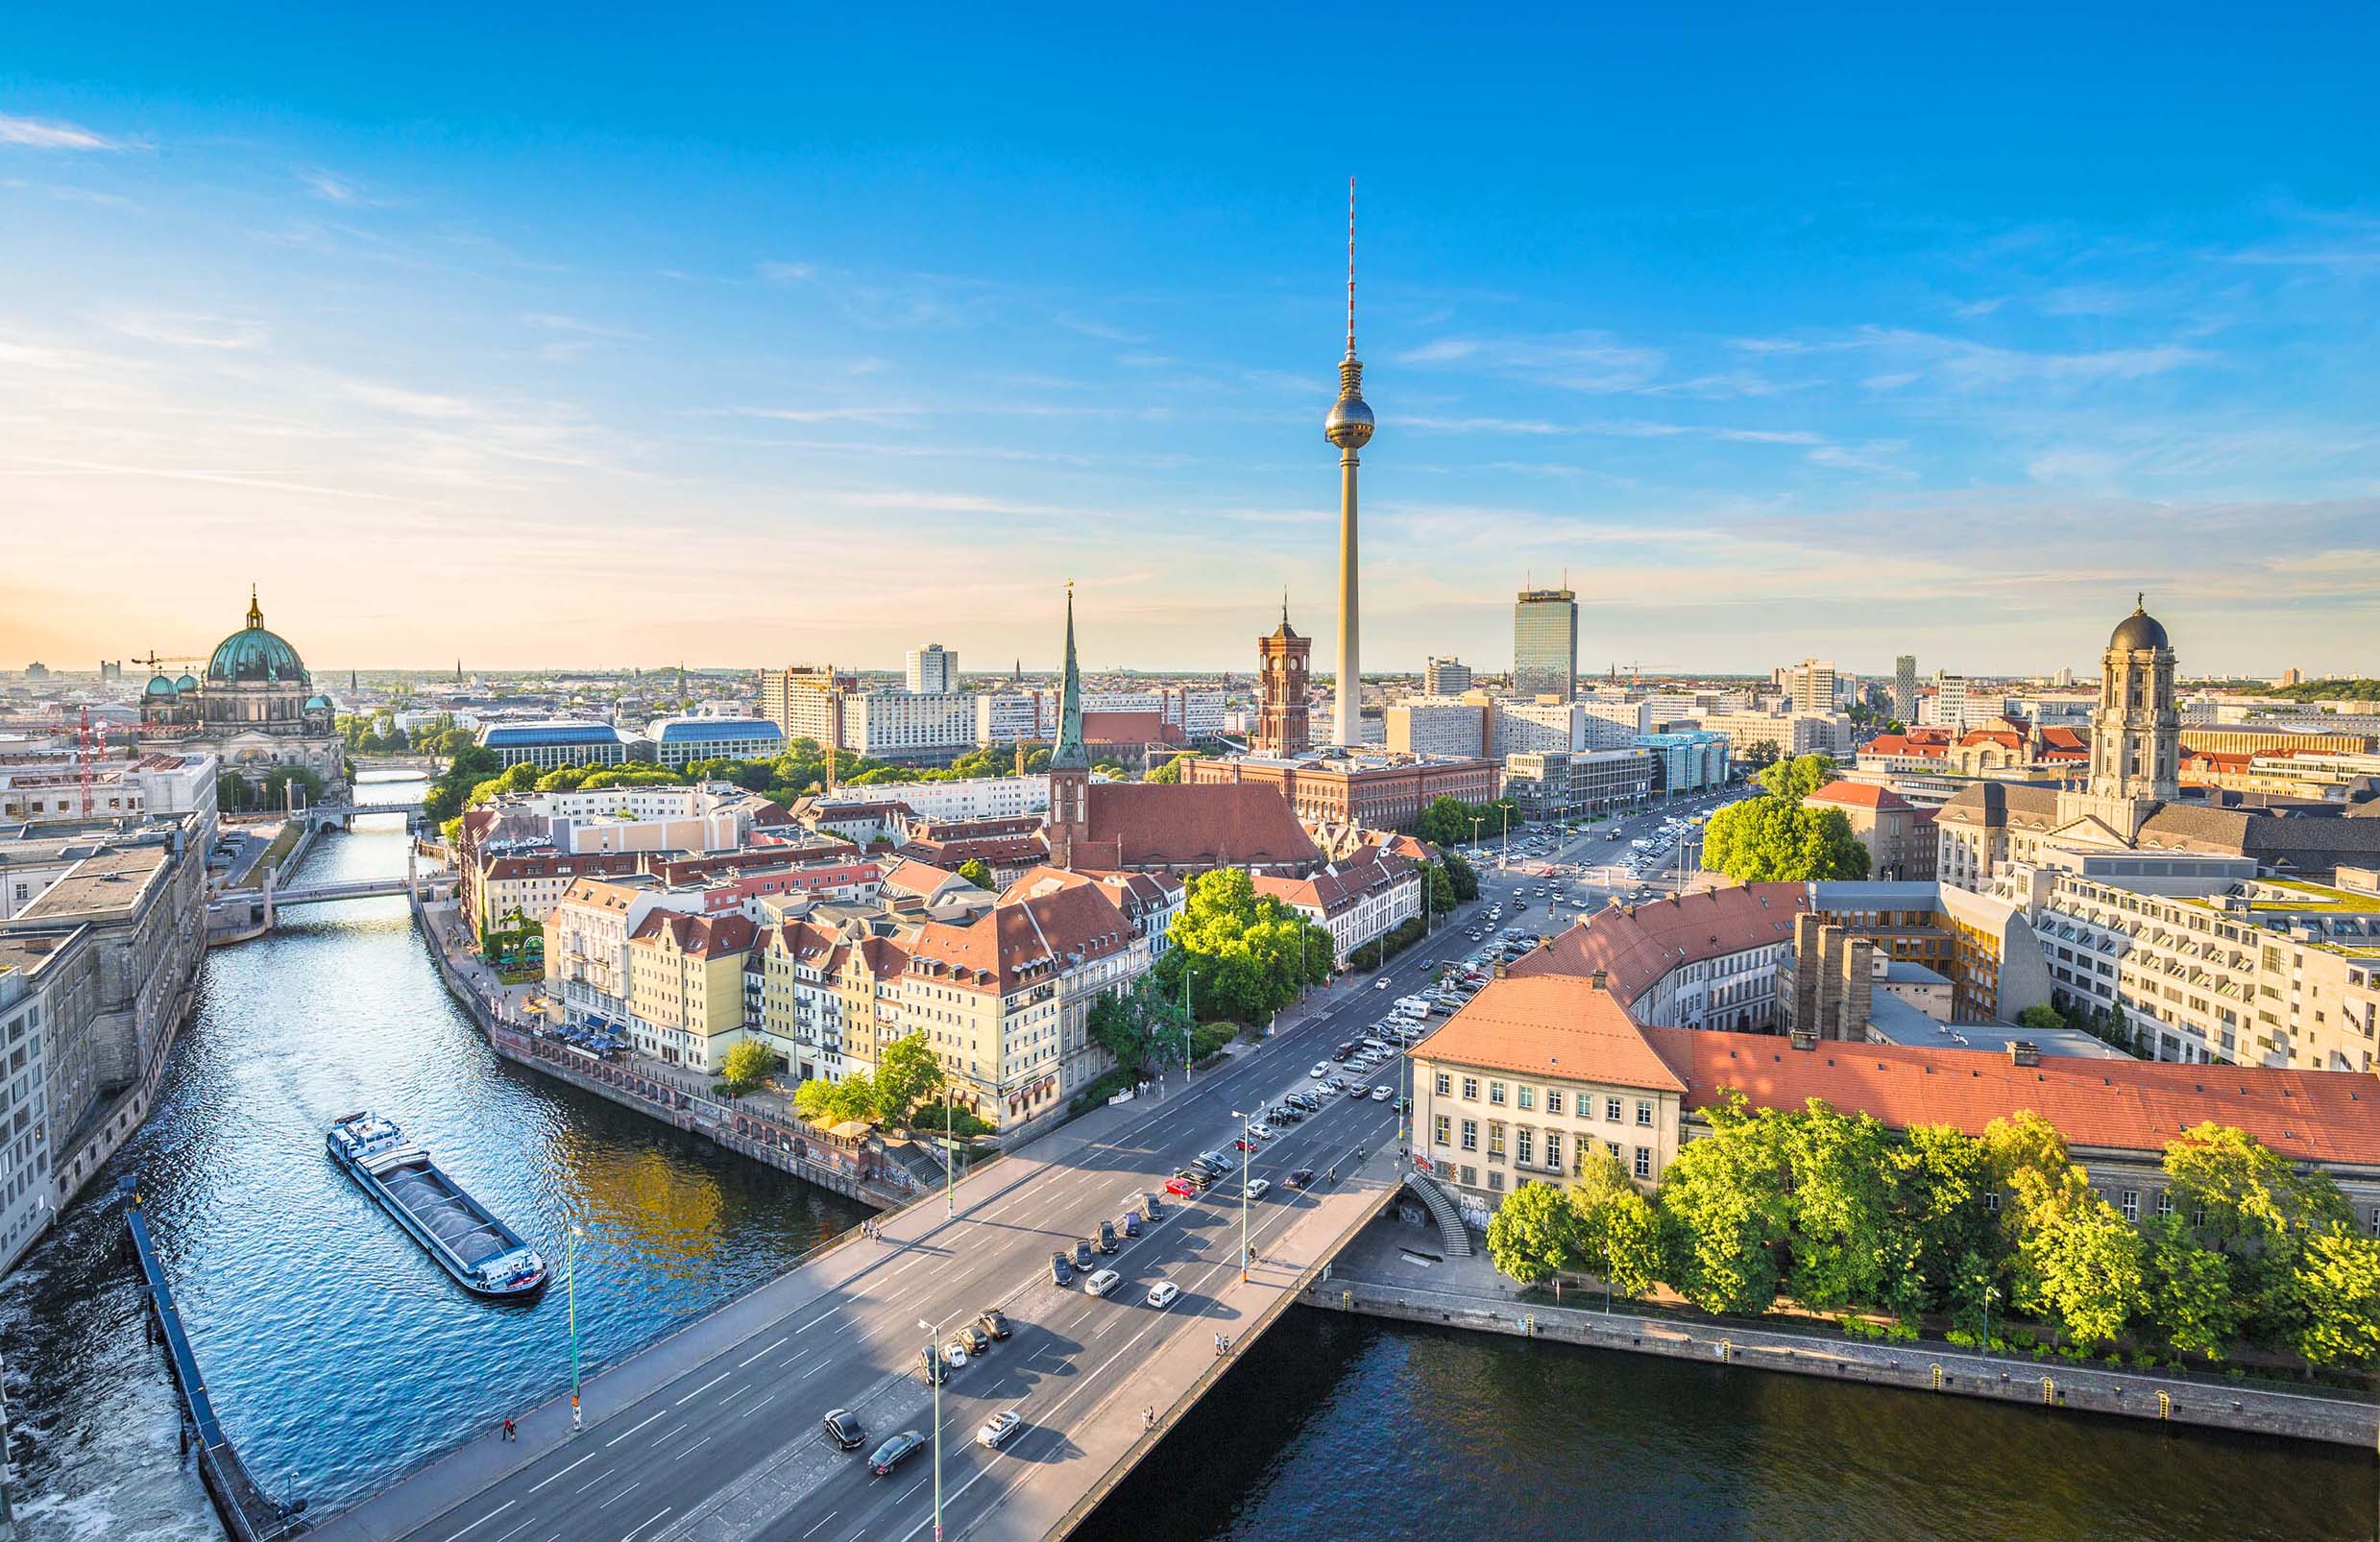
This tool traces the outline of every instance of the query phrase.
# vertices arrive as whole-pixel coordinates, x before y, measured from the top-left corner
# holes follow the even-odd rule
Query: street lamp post
[[[1183,957],[1184,1059],[1184,1073],[1185,1091],[1189,1088],[1191,1081],[1192,1046],[1195,1035],[1195,1018],[1192,1003],[1192,960],[1185,951]]]
[[[575,1241],[585,1237],[583,1230],[573,1222],[566,1238],[566,1287],[572,1365],[571,1428],[573,1435],[581,1430],[580,1388],[580,1353],[575,1322],[574,1259]]]
[[[1988,1375],[1989,1333],[1989,1316],[1991,1305],[1997,1294],[1996,1288],[1987,1286],[1983,1295],[1983,1329],[1979,1347],[1982,1363]]]
[[[1243,1120],[1241,1144],[1243,1163],[1243,1176],[1240,1204],[1243,1235],[1240,1262],[1240,1279],[1243,1284],[1248,1283],[1251,1251],[1248,1186],[1250,1175],[1250,1162],[1252,1138],[1250,1133],[1251,1117],[1239,1110],[1232,1110],[1232,1115]]]
[[[920,1318],[917,1325],[928,1332],[926,1350],[932,1371],[930,1379],[933,1396],[934,1529],[935,1542],[941,1542],[943,1528],[942,1443],[940,1410],[940,1388],[947,1370],[940,1358],[941,1325]],[[946,1322],[962,1313],[955,1313]]]
[[[946,1125],[944,1149],[943,1153],[946,1178],[946,1218],[955,1217],[955,1168],[957,1160],[957,1151],[954,1135],[955,1106],[947,1082],[944,1088]]]
[[[1501,848],[1499,857],[1499,871],[1509,870],[1509,819],[1511,808],[1509,805],[1499,804],[1501,833]]]

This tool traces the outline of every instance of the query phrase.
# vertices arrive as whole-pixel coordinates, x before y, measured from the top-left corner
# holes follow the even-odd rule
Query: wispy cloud
[[[855,404],[831,407],[740,407],[727,410],[733,416],[798,423],[824,423],[844,422],[885,426],[903,426],[912,424],[922,414],[922,409],[913,405],[892,404],[864,405]]]
[[[300,174],[300,180],[317,197],[329,203],[357,207],[381,206],[386,201],[366,194],[359,184],[351,179],[322,170],[308,170]]]
[[[1523,378],[1586,394],[1636,391],[1651,383],[1664,366],[1664,355],[1657,349],[1625,344],[1600,332],[1579,331],[1539,338],[1454,336],[1441,339],[1396,354],[1396,362],[1409,365],[1444,365]]]
[[[160,315],[134,313],[115,317],[108,323],[113,330],[132,338],[182,348],[231,351],[256,349],[267,341],[267,332],[261,324],[249,320],[205,315]]]
[[[1072,312],[1063,312],[1053,318],[1056,325],[1064,329],[1091,338],[1122,344],[1134,345],[1148,343],[1149,337],[1095,318]]]
[[[771,283],[792,283],[810,280],[816,277],[818,271],[815,264],[779,260],[767,260],[757,263],[755,271],[759,277]]]
[[[0,113],[0,145],[12,145],[31,149],[80,152],[118,151],[134,148],[132,142],[111,137],[77,124]]]

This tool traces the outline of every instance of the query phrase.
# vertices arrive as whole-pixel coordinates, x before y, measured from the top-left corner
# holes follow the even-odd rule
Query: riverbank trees
[[[1525,1184],[1503,1202],[1515,1220],[1490,1229],[1488,1250],[1501,1271],[1527,1283],[1564,1269],[1598,1275],[1633,1295],[1663,1286],[1708,1313],[1755,1316],[1785,1303],[1806,1311],[1934,1318],[1970,1342],[1996,1303],[1992,1326],[2004,1344],[2012,1317],[2032,1319],[2071,1355],[2101,1354],[2121,1346],[2201,1364],[2247,1349],[2300,1358],[2309,1367],[2380,1367],[2380,1240],[2362,1233],[2339,1187],[2322,1172],[2303,1172],[2238,1128],[2203,1123],[2167,1144],[2165,1206],[2139,1221],[2125,1218],[2073,1162],[2057,1130],[2030,1112],[1992,1121],[1979,1138],[1946,1126],[1918,1126],[1897,1137],[1867,1115],[1845,1115],[1814,1099],[1802,1111],[1748,1110],[1739,1099],[1707,1110],[1712,1134],[1683,1144],[1655,1194],[1644,1194],[1604,1152],[1586,1160],[1574,1187]]]

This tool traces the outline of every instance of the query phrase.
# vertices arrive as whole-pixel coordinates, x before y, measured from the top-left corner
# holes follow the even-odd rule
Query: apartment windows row
[[[1493,1078],[1485,1080],[1486,1102],[1491,1106],[1512,1105],[1522,1111],[1534,1111],[1542,1100],[1545,1113],[1563,1115],[1567,1095],[1562,1088],[1541,1088],[1528,1084],[1511,1084]],[[1608,1122],[1627,1122],[1632,1102],[1634,1124],[1651,1128],[1656,1122],[1656,1106],[1653,1100],[1603,1095],[1600,1099],[1603,1120]],[[1459,1077],[1462,1100],[1480,1101],[1483,1078],[1466,1075]],[[1434,1074],[1434,1091],[1439,1097],[1454,1096],[1455,1073],[1440,1072]],[[1575,1096],[1576,1118],[1594,1119],[1596,1096],[1582,1092]]]
[[[1502,1120],[1484,1121],[1478,1120],[1441,1114],[1434,1117],[1433,1145],[1477,1155],[1483,1150],[1491,1169],[1491,1188],[1501,1190],[1501,1174],[1494,1169],[1510,1161],[1515,1168],[1536,1169],[1554,1175],[1577,1174],[1593,1141],[1588,1137],[1576,1137],[1570,1152],[1572,1167],[1564,1167],[1566,1132],[1526,1126],[1510,1127]],[[1613,1157],[1625,1163],[1635,1179],[1650,1182],[1656,1174],[1654,1147],[1644,1145],[1623,1146],[1619,1142],[1602,1142]],[[1462,1180],[1467,1186],[1478,1186],[1468,1176]]]

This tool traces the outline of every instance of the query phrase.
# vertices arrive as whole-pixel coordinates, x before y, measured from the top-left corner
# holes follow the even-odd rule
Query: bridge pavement
[[[945,1535],[1040,1537],[1146,1440],[1140,1409],[1171,1410],[1213,1366],[1215,1335],[1245,1337],[1292,1297],[1299,1278],[1376,1208],[1395,1177],[1394,1104],[1337,1098],[1255,1154],[1250,1171],[1274,1187],[1250,1208],[1258,1265],[1245,1286],[1237,1279],[1238,1175],[1195,1200],[1169,1202],[1167,1218],[1103,1263],[1124,1277],[1105,1300],[1052,1284],[1049,1252],[1087,1236],[1200,1150],[1227,1148],[1243,1110],[1307,1083],[1306,1067],[1380,1017],[1391,996],[1415,987],[1432,964],[1470,946],[1456,924],[1396,961],[1395,992],[1341,987],[1315,1012],[1183,1088],[1174,1074],[1161,1095],[1093,1112],[968,1177],[949,1219],[937,1195],[886,1221],[884,1241],[851,1240],[585,1384],[583,1431],[573,1437],[566,1397],[522,1416],[517,1444],[483,1435],[321,1527],[326,1542],[559,1542],[575,1538],[909,1542],[932,1531],[932,1454],[914,1456],[887,1480],[866,1475],[865,1451],[897,1431],[933,1429],[918,1363],[925,1320],[951,1324],[997,1305],[1014,1323],[1015,1337],[951,1377],[943,1395]],[[818,1434],[819,1417],[838,1406],[857,1411],[870,1432],[866,1450],[835,1453]],[[974,1431],[992,1411],[1020,1412],[1025,1425],[997,1454],[971,1444]],[[1165,1311],[1142,1299],[1159,1278],[1178,1284],[1182,1297]],[[1294,1168],[1341,1171],[1303,1193],[1285,1184]],[[1394,1062],[1375,1074],[1393,1086]]]

